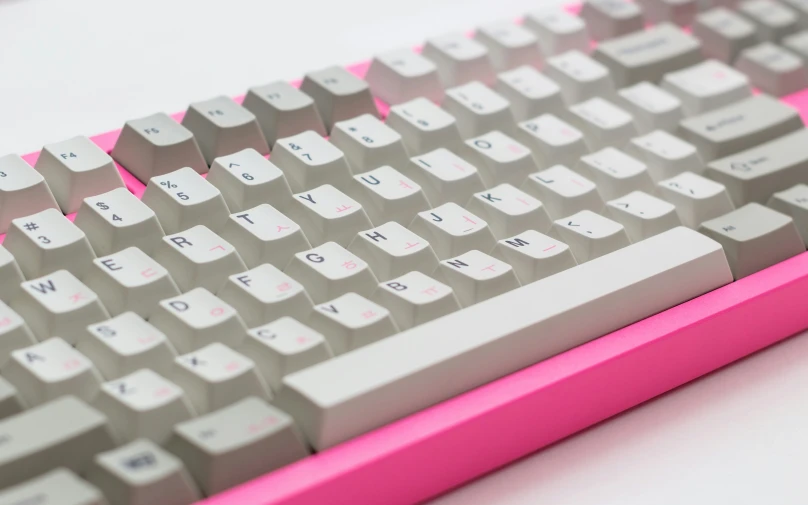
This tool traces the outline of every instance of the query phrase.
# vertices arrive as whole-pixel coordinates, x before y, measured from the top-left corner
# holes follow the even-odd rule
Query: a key
[[[510,184],[504,183],[485,191],[475,193],[467,205],[468,210],[481,217],[488,223],[496,238],[502,239],[527,230],[538,230],[545,232],[549,230],[552,224],[546,209],[540,201]]]
[[[700,172],[704,164],[695,146],[663,130],[657,130],[634,139],[626,147],[626,153],[645,163],[653,180],[658,181],[672,177],[686,171]]]
[[[521,286],[512,266],[478,250],[471,250],[458,256],[441,261],[438,270],[440,276],[445,279],[448,285],[452,287],[462,307],[468,307]]]
[[[0,300],[0,367],[2,367],[8,360],[12,351],[34,345],[36,341],[31,331],[26,323],[19,314]]]
[[[52,505],[106,505],[106,501],[100,490],[81,479],[68,469],[59,468],[29,480],[16,486],[0,491],[0,504],[7,505],[47,504]]]
[[[204,288],[196,288],[177,297],[161,300],[158,308],[148,321],[163,332],[169,339],[179,353],[187,353],[201,348],[211,343],[220,342],[236,349],[241,343],[246,332],[246,326],[234,308]]]
[[[607,202],[606,216],[623,225],[632,243],[643,240],[678,226],[682,224],[674,205],[664,200],[652,196],[651,192],[635,191],[621,197]]]
[[[15,297],[19,290],[20,283],[24,280],[22,273],[13,255],[4,247],[0,244],[0,302],[9,302]]]
[[[446,90],[446,97],[442,105],[450,114],[456,118],[462,137],[466,138],[478,136],[496,129],[508,134],[514,130],[515,120],[508,101],[496,92],[479,81],[473,81]]]
[[[717,7],[701,13],[697,16],[693,25],[693,34],[701,41],[703,53],[709,58],[714,58],[729,64],[733,63],[741,51],[758,43],[756,33],[757,29],[753,23],[733,10],[723,7]]]
[[[654,84],[644,81],[634,85],[618,90],[615,98],[616,104],[631,114],[639,133],[646,134],[658,129],[671,132],[675,131],[684,114],[681,102],[678,98]]]
[[[340,245],[333,242],[327,242],[315,248],[295,254],[284,272],[302,284],[314,303],[321,303],[349,292],[354,292],[363,296],[370,296],[379,282],[366,262]]]
[[[386,165],[401,168],[405,166],[408,160],[408,155],[400,135],[393,129],[373,115],[365,114],[353,118],[335,123],[331,132],[330,141],[344,153],[354,173],[362,173]]]
[[[23,411],[25,407],[16,389],[7,380],[0,377],[0,420],[19,413]]]
[[[5,247],[15,258],[24,276],[29,279],[41,276],[64,268],[80,278],[89,270],[95,255],[84,233],[57,210],[50,208],[35,214],[13,220],[3,243]]]
[[[361,205],[344,193],[331,185],[324,185],[308,191],[294,195],[297,205],[290,210],[290,214],[296,222],[300,225],[311,244],[318,245],[332,241],[344,246],[348,245],[358,231],[372,227],[371,222]]]
[[[769,200],[767,206],[787,216],[791,216],[807,248],[808,246],[808,185],[804,184],[799,184],[785,190],[773,194]]]
[[[390,105],[398,104],[422,97],[437,103],[443,99],[444,94],[436,65],[431,61],[420,54],[408,49],[398,49],[389,51],[376,55],[372,60],[365,78],[369,85],[373,95]]]
[[[752,96],[752,91],[747,77],[727,65],[716,60],[708,60],[692,67],[666,74],[662,82],[664,88],[678,97],[681,101],[685,115],[690,116],[704,113],[725,106]]]
[[[189,167],[200,174],[208,172],[208,166],[192,133],[163,112],[126,122],[110,156],[142,182],[146,183],[153,177],[164,175],[184,167]]]
[[[34,168],[45,178],[64,214],[69,214],[77,211],[84,198],[101,194],[124,186],[122,178],[110,156],[86,137],[79,136],[62,142],[44,145]]]
[[[544,71],[547,76],[559,85],[567,103],[572,105],[596,96],[611,95],[614,91],[614,85],[608,68],[578,50],[572,50],[553,57],[548,58]]]
[[[650,22],[656,24],[667,21],[672,22],[680,26],[690,26],[694,19],[698,13],[698,4],[699,0],[643,0],[641,3],[645,19]]]
[[[181,388],[150,368],[144,368],[104,384],[93,405],[106,416],[115,436],[119,442],[127,443],[139,439],[146,439],[159,444],[164,444],[171,435],[175,424],[188,420],[197,416],[189,400]],[[173,369],[173,358],[170,367]]]
[[[588,52],[590,47],[590,39],[586,25],[580,17],[568,13],[561,8],[536,10],[527,14],[524,20],[524,26],[534,32],[544,55],[553,56],[572,50],[577,50],[583,52]]]
[[[382,166],[374,170],[353,176],[357,183],[352,195],[361,205],[373,223],[385,223],[393,221],[405,226],[409,225],[416,213],[431,208],[430,204],[423,189],[414,181],[395,168],[388,166]]]
[[[403,331],[443,316],[460,309],[460,304],[451,287],[419,271],[413,271],[380,284],[372,297],[375,302],[388,309],[399,328]]]
[[[115,505],[191,505],[202,498],[196,485],[179,459],[149,440],[137,440],[119,448],[97,455],[85,478],[99,488]]]
[[[17,155],[10,154],[0,158],[0,233],[5,233],[13,219],[37,213],[49,208],[59,209],[58,205],[50,189],[43,176]]]
[[[674,205],[681,220],[684,225],[695,229],[703,222],[728,213],[734,210],[734,206],[726,189],[723,185],[690,172],[684,172],[672,178],[658,182],[658,190],[661,197]]]
[[[516,121],[523,121],[547,113],[558,115],[565,112],[565,106],[560,86],[531,66],[525,65],[503,72],[497,74],[497,80],[494,90],[510,103],[511,110]]]
[[[620,88],[635,84],[642,81],[659,82],[664,74],[694,65],[703,59],[700,41],[677,26],[667,22],[658,24],[654,27],[600,43],[593,54],[594,59],[607,67],[616,86]]]
[[[775,0],[746,0],[739,3],[738,12],[744,15],[756,25],[758,39],[762,41],[769,41],[776,42],[799,29],[797,13],[790,8]]]
[[[254,114],[261,128],[268,146],[272,149],[278,139],[293,136],[308,130],[313,131],[319,135],[325,136],[327,132],[313,99],[308,95],[285,81],[277,81],[266,85],[250,88],[243,102],[243,107],[247,109]]]
[[[476,30],[475,39],[487,47],[493,67],[498,71],[504,71],[524,65],[530,65],[537,68],[541,67],[543,58],[540,51],[537,38],[530,30],[509,21],[500,21],[483,25]]]
[[[398,328],[387,309],[355,293],[350,292],[334,299],[326,301],[316,306],[309,321],[311,327],[324,335],[332,351],[337,356],[385,338],[398,332]]]
[[[379,117],[379,113],[371,93],[368,83],[341,67],[333,66],[317,71],[307,73],[300,87],[301,91],[309,95],[313,99],[322,118],[327,131],[330,132],[335,123],[364,114],[368,114]]]
[[[208,165],[212,164],[214,159],[223,156],[229,155],[248,148],[254,149],[261,154],[269,154],[269,147],[254,114],[226,96],[219,96],[211,99],[190,104],[181,123],[193,134]]]
[[[246,270],[246,266],[234,246],[205,226],[200,225],[176,234],[166,236],[154,255],[154,259],[165,267],[180,290],[184,292],[201,287],[216,292],[224,283],[229,275]]]
[[[576,169],[594,182],[601,196],[606,200],[616,198],[637,190],[651,193],[655,190],[654,183],[645,164],[617,149],[609,147],[583,157]]]
[[[735,64],[736,68],[748,76],[752,85],[764,92],[776,96],[783,96],[801,91],[808,85],[808,69],[801,58],[787,49],[777,46],[770,42],[766,42],[746,49],[741,52]]]
[[[450,202],[442,205],[431,210],[419,213],[410,226],[411,230],[420,237],[424,237],[429,243],[439,258],[443,259],[459,255],[473,249],[489,252],[496,246],[496,240],[487,223],[481,218],[454,203]]]
[[[556,219],[574,214],[583,210],[590,210],[597,213],[603,209],[604,203],[594,183],[562,165],[557,165],[547,169],[530,175],[521,188],[522,190],[536,198],[546,207],[550,217]]]
[[[141,200],[153,210],[166,233],[170,234],[179,232],[197,225],[204,225],[217,232],[225,223],[230,212],[220,191],[188,166],[176,171],[150,179]]]
[[[282,378],[287,375],[329,359],[334,356],[323,335],[303,324],[294,318],[286,316],[269,323],[249,330],[241,348],[242,352],[253,359],[260,372],[273,391],[279,391],[282,387]]]
[[[428,200],[434,207],[448,202],[465,203],[474,192],[480,191],[485,188],[482,178],[477,168],[448,149],[440,148],[425,154],[411,158],[410,169],[404,173],[417,183],[424,191]]]
[[[498,130],[494,130],[485,134],[468,139],[465,143],[467,147],[465,151],[467,159],[479,169],[484,183],[488,187],[503,183],[510,183],[518,186],[522,184],[529,174],[536,171],[538,167],[530,149]]]
[[[606,100],[596,97],[570,107],[570,116],[572,123],[584,134],[584,138],[590,151],[595,151],[609,146],[621,148],[633,137],[638,133],[634,123],[633,118],[630,114]]]
[[[634,32],[642,30],[644,26],[643,9],[636,3],[625,0],[585,0],[580,13],[581,18],[586,22],[591,37],[597,41],[614,38]]]
[[[545,114],[518,124],[517,137],[523,144],[530,148],[540,168],[547,168],[558,164],[562,164],[574,166],[580,158],[589,151],[583,133],[566,122],[551,114]]]
[[[267,262],[279,268],[284,268],[294,253],[304,250],[309,249],[311,245],[298,224],[287,217],[269,204],[261,204],[254,208],[232,214],[222,230],[221,237],[236,248],[247,267],[251,268]]]
[[[265,203],[269,203],[279,209],[286,209],[291,204],[292,194],[290,187],[282,171],[275,165],[253,149],[246,149],[230,155],[221,157],[213,161],[206,180],[220,191],[231,213],[237,213]]]
[[[137,247],[147,254],[151,254],[164,235],[163,229],[154,211],[125,188],[118,188],[106,193],[86,198],[80,206],[74,222],[85,234],[94,251],[99,255],[108,255],[130,247]]]
[[[218,291],[217,296],[232,306],[237,307],[240,314],[247,326],[251,328],[265,324],[284,316],[290,316],[302,321],[306,321],[313,307],[313,302],[301,284],[284,273],[277,267],[270,264],[262,264],[250,270],[230,276],[222,288]]]
[[[495,72],[486,46],[479,42],[469,38],[461,33],[452,33],[427,40],[422,51],[423,56],[432,61],[436,66],[440,80],[444,88],[456,87],[474,81],[479,81],[486,85],[494,84]]]
[[[808,60],[808,30],[804,30],[788,36],[783,39],[782,42],[783,47],[797,55],[802,59],[804,63]],[[808,8],[808,3],[805,4]]]
[[[431,274],[437,266],[438,260],[435,253],[427,241],[398,223],[394,222],[387,222],[380,226],[358,233],[347,249],[365,261],[380,281],[385,281],[412,271],[418,271]]]
[[[630,240],[623,226],[619,223],[588,210],[584,210],[575,214],[555,221],[551,234],[557,237],[569,246],[578,264],[583,263],[630,245]]]
[[[512,266],[517,277],[522,285],[533,282],[575,266],[577,263],[568,245],[549,236],[532,229],[527,229],[515,235],[499,240],[497,246],[492,255]]]
[[[350,186],[352,173],[344,153],[314,131],[306,131],[294,136],[279,139],[272,151],[273,161],[284,173],[293,192],[305,191],[326,184],[345,189]]]
[[[76,348],[94,363],[102,375],[108,380],[116,379],[145,368],[164,375],[170,372],[176,352],[163,333],[134,312],[125,312],[115,317],[88,325],[85,332],[77,341]]]
[[[457,123],[453,116],[441,108],[435,103],[425,98],[416,98],[407,102],[392,106],[385,123],[400,134],[405,147],[410,154],[417,155],[432,151],[441,147],[456,149],[463,143]]]

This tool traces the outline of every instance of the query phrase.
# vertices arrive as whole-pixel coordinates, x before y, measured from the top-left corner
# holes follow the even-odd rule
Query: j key
[[[18,156],[9,154],[0,158],[0,233],[5,233],[13,219],[24,216],[37,213],[49,208],[59,209],[56,201],[43,176]]]
[[[651,83],[644,81],[617,91],[616,104],[632,115],[634,119],[635,125],[641,134],[646,134],[658,129],[671,132],[675,131],[684,114],[681,102],[677,97]]]
[[[633,118],[630,114],[606,100],[596,97],[570,107],[572,123],[583,133],[590,152],[610,146],[621,148],[633,137],[638,133],[634,123]]]
[[[544,9],[528,13],[524,20],[524,26],[535,33],[543,54],[553,56],[572,50],[577,50],[583,52],[588,52],[590,47],[590,39],[586,25],[580,17],[569,14],[560,8],[555,9]]]
[[[703,53],[709,58],[714,58],[729,64],[732,64],[743,49],[756,45],[758,41],[756,34],[757,29],[754,24],[733,10],[722,7],[717,7],[702,13],[697,16],[693,25],[693,34],[701,41]]]
[[[407,163],[408,156],[400,135],[393,129],[373,115],[366,114],[335,123],[331,133],[330,141],[344,153],[354,173],[360,173],[386,165],[401,168]]]
[[[649,192],[635,191],[621,197],[607,202],[606,216],[623,225],[632,242],[637,242],[681,225],[681,221],[676,211],[676,207],[664,200],[652,196]]]
[[[106,193],[86,198],[80,206],[74,222],[86,235],[94,251],[99,255],[108,255],[130,247],[137,247],[147,254],[151,254],[164,235],[163,229],[154,211],[125,188],[118,188]]]
[[[772,195],[767,204],[767,206],[781,213],[792,217],[805,244],[808,248],[808,185],[804,184],[798,184],[784,191],[778,192]]]
[[[530,283],[572,267],[577,264],[569,246],[560,241],[534,230],[526,230],[516,235],[499,240],[493,256],[504,261],[512,266],[517,277],[522,285]]]
[[[36,341],[31,331],[26,323],[19,314],[0,300],[0,367],[2,367],[8,360],[12,351],[34,345]]]
[[[458,256],[441,261],[438,271],[442,277],[446,279],[448,285],[452,287],[458,298],[461,306],[467,307],[514,289],[521,286],[512,267],[504,262],[477,250],[471,250]]]
[[[188,166],[164,175],[150,179],[141,200],[154,211],[163,228],[166,233],[175,233],[199,225],[204,225],[214,230],[219,230],[225,223],[230,212],[220,191]]]
[[[559,238],[569,246],[578,263],[583,263],[630,245],[630,240],[623,226],[619,223],[588,210],[584,210],[573,215],[555,221],[554,226],[550,233]]]
[[[111,153],[113,158],[142,182],[148,182],[152,177],[164,175],[183,167],[189,167],[199,173],[207,173],[208,166],[192,133],[163,112],[126,122]]]
[[[428,99],[424,98],[416,98],[407,102],[392,106],[385,123],[400,134],[405,147],[410,154],[417,155],[425,153],[441,147],[452,149],[459,147],[462,141],[457,122],[453,116]]]
[[[346,158],[342,151],[313,131],[306,131],[294,136],[279,139],[272,151],[273,161],[284,173],[293,192],[300,192],[326,184],[331,184],[339,188],[349,187],[352,173]]]
[[[643,0],[641,4],[643,8],[643,14],[647,21],[656,24],[667,21],[672,22],[682,27],[691,25],[698,12],[699,5],[698,4],[700,0]]]
[[[246,329],[243,321],[234,308],[204,288],[197,288],[179,296],[160,301],[158,308],[149,320],[151,324],[166,334],[179,353],[186,353],[203,347],[214,342],[221,342],[235,349],[242,342]]]
[[[578,165],[576,170],[591,179],[596,185],[598,190],[604,199],[613,199],[627,194],[636,190],[652,193],[655,189],[654,184],[646,165],[640,161],[615,148],[609,147],[583,157]]]
[[[788,36],[783,39],[782,42],[783,47],[797,55],[805,62],[808,58],[808,30],[804,30]],[[808,9],[808,2],[806,2],[806,6]]]
[[[725,187],[720,184],[690,172],[683,172],[675,177],[658,183],[659,192],[661,197],[676,206],[676,210],[683,224],[691,228],[696,228],[703,222],[725,214],[734,210],[734,206]]]
[[[487,47],[492,64],[497,71],[509,70],[524,65],[530,65],[539,69],[542,64],[542,56],[540,52],[537,38],[530,30],[509,21],[501,21],[487,24],[478,28],[475,34],[475,39]]]
[[[94,484],[116,505],[191,505],[202,498],[200,492],[180,460],[151,441],[145,440],[136,440],[122,447],[99,454],[85,477],[90,482]]]
[[[716,110],[686,119],[681,122],[679,131],[685,140],[696,146],[703,160],[707,162],[730,155],[777,138],[804,127],[797,110],[767,95],[757,95]]]
[[[249,330],[241,349],[244,354],[251,357],[269,386],[276,392],[283,388],[282,381],[283,377],[287,375],[329,359],[334,356],[323,335],[291,317],[286,316],[272,322]]]
[[[493,130],[499,130],[506,133],[512,132],[515,125],[515,120],[508,101],[503,97],[479,81],[472,82],[446,90],[446,97],[442,105],[450,114],[456,118],[462,137],[467,138],[483,134]]]
[[[297,205],[291,214],[300,225],[312,245],[318,245],[332,241],[344,246],[348,245],[358,231],[372,227],[371,222],[361,205],[341,191],[330,185],[324,185],[312,190],[294,195]]]
[[[562,165],[557,165],[545,170],[531,174],[521,189],[536,198],[544,204],[551,218],[565,217],[586,209],[595,212],[600,212],[604,206],[604,202],[594,183]]]
[[[146,439],[163,445],[170,437],[175,424],[195,417],[196,413],[182,389],[150,368],[144,368],[132,373],[103,384],[94,404],[107,418],[115,436],[119,442],[127,443],[139,439]]]
[[[443,316],[460,309],[460,305],[451,287],[432,278],[419,271],[413,271],[380,284],[373,296],[373,300],[388,309],[399,327],[403,331]]]
[[[480,169],[480,173],[486,186],[490,186],[502,183],[511,183],[515,185],[521,185],[530,173],[536,171],[538,167],[530,149],[502,132],[495,130],[466,141],[467,150],[465,150],[468,160]]]
[[[266,85],[250,88],[243,102],[243,106],[255,115],[269,147],[274,149],[275,142],[279,139],[295,135],[310,130],[322,136],[326,135],[325,127],[313,99],[308,95],[297,88],[284,81],[277,81]]]
[[[690,116],[699,114],[728,105],[752,96],[752,90],[746,76],[726,65],[716,60],[708,60],[692,67],[667,74],[663,80],[663,86],[681,100],[685,114]]]
[[[643,12],[638,4],[624,0],[585,0],[580,15],[587,25],[592,38],[598,41],[618,37],[633,32],[642,30],[644,26]]]
[[[567,103],[574,104],[596,96],[611,95],[614,91],[614,84],[607,67],[596,61],[584,53],[576,50],[571,50],[548,59],[544,72],[548,77],[559,85]]]
[[[348,250],[364,260],[380,281],[385,281],[412,271],[418,271],[431,274],[437,266],[438,259],[428,242],[400,224],[395,222],[388,222],[380,226],[360,232],[351,243]]]
[[[386,223],[392,220],[407,227],[414,217],[416,213],[431,208],[430,204],[423,189],[417,183],[394,168],[389,166],[382,166],[374,170],[353,176],[357,183],[352,195],[361,205],[373,223]]]
[[[495,90],[511,104],[511,110],[516,121],[523,121],[547,113],[558,115],[566,111],[560,87],[554,82],[533,67],[524,65],[498,74]]]
[[[545,232],[550,229],[552,223],[546,210],[540,201],[510,184],[504,183],[485,191],[474,194],[467,205],[468,209],[475,214],[486,220],[495,236],[500,239],[506,238],[526,230],[538,230]]]
[[[479,81],[486,85],[493,85],[495,78],[495,71],[491,62],[486,46],[479,42],[471,39],[460,33],[455,33],[433,38],[426,41],[422,51],[423,56],[434,62],[437,68],[439,77],[444,88],[449,88],[462,85],[474,81]]]
[[[783,96],[800,91],[808,85],[808,71],[802,59],[790,51],[768,42],[743,50],[736,63],[736,67],[750,78],[751,83],[762,91],[775,96]]]
[[[680,28],[670,23],[661,23],[651,28],[600,43],[594,53],[594,58],[609,68],[616,87],[624,87],[644,81],[658,82],[667,73],[691,66],[703,60],[701,45],[698,39],[686,33]]]
[[[154,256],[155,260],[166,268],[179,289],[184,292],[200,287],[216,292],[224,283],[229,275],[246,270],[246,266],[235,248],[228,242],[204,226],[199,225],[176,234],[166,236]]]
[[[738,5],[738,12],[744,15],[757,26],[757,37],[762,41],[771,41],[776,42],[799,29],[797,12],[775,0],[745,0]]]
[[[346,293],[338,298],[316,305],[309,322],[310,327],[324,335],[335,355],[339,355],[382,339],[398,332],[398,328],[387,309],[355,293]]]
[[[215,494],[308,456],[308,452],[290,416],[257,398],[247,398],[217,411],[177,425],[167,448],[181,459],[202,490],[207,495]],[[233,461],[240,462],[236,466]]]
[[[496,240],[487,223],[481,218],[454,203],[447,203],[428,211],[419,213],[409,228],[419,236],[426,238],[440,259],[456,256],[472,249],[489,252],[496,246]]]
[[[297,224],[269,204],[262,204],[251,209],[231,215],[220,236],[234,246],[247,266],[251,268],[267,262],[279,268],[285,267],[294,253],[311,248],[310,243]]]
[[[379,282],[366,262],[340,245],[333,242],[328,242],[310,250],[296,253],[284,271],[303,285],[309,295],[315,303],[321,303],[349,292],[354,292],[364,296],[370,296]]]
[[[434,206],[450,202],[463,204],[468,201],[472,194],[485,188],[482,178],[477,168],[449,150],[444,148],[439,148],[423,155],[411,158],[410,169],[404,173],[417,183],[424,191],[429,201]]]
[[[162,332],[147,322],[140,316],[132,312],[126,312],[111,319],[88,325],[85,333],[78,340],[76,348],[93,362],[104,377],[109,380],[116,379],[144,368],[148,368],[160,374],[169,374],[176,353],[173,347]]]
[[[290,187],[282,171],[275,165],[253,149],[246,149],[230,155],[218,158],[214,160],[206,180],[220,191],[230,212],[240,212],[265,203],[271,203],[275,208],[286,209],[291,204],[292,194]]]
[[[0,494],[0,505],[14,505],[44,503],[51,505],[106,505],[106,501],[100,490],[81,479],[68,469],[60,468],[39,476],[18,485],[3,490]]]
[[[44,146],[34,168],[44,176],[62,211],[66,214],[76,212],[84,198],[94,196],[118,188],[124,188],[123,181],[111,157],[86,137],[79,136],[65,141]]]
[[[222,300],[237,308],[248,327],[253,327],[268,323],[286,315],[305,321],[312,309],[313,302],[301,284],[296,281],[271,264],[262,264],[250,270],[230,276],[227,281],[217,294]]]
[[[656,181],[669,178],[688,170],[698,172],[702,171],[703,163],[696,147],[665,131],[657,130],[632,140],[626,148],[626,152],[646,164],[652,178]]]
[[[334,123],[355,117],[362,114],[370,114],[379,118],[379,114],[374,101],[368,83],[341,67],[333,66],[318,71],[307,73],[301,85],[300,90],[312,97],[323,120],[326,130],[330,132]]]
[[[181,123],[193,134],[208,165],[212,163],[215,158],[228,155],[249,148],[255,149],[261,154],[269,154],[269,148],[254,114],[224,95],[204,101],[192,103],[187,110]]]
[[[588,151],[584,135],[581,131],[555,116],[551,114],[545,114],[536,118],[522,122],[518,124],[517,138],[525,145],[530,148],[540,168],[546,168],[558,164],[568,164],[574,166],[581,156],[585,155]]]
[[[399,104],[421,97],[439,103],[443,98],[444,94],[436,65],[431,61],[420,54],[408,49],[400,49],[386,52],[375,56],[368,69],[366,79],[374,96],[391,105]]]
[[[24,279],[21,271],[13,255],[4,247],[0,244],[0,302],[9,302],[15,297],[19,290],[19,285]]]

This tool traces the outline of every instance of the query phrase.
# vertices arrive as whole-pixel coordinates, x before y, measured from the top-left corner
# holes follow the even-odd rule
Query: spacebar
[[[286,377],[275,403],[294,416],[315,449],[322,450],[579,345],[715,289],[733,280],[722,248],[718,243],[690,229],[679,227],[460,311],[456,312]]]

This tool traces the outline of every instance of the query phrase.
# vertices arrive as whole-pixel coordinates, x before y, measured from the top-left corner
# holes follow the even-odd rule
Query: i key
[[[305,286],[306,291],[315,303],[321,303],[349,292],[354,292],[364,296],[370,296],[379,282],[366,262],[354,254],[334,242],[328,242],[310,250],[296,253],[284,272]]]
[[[494,84],[495,72],[490,60],[487,48],[479,42],[471,39],[460,33],[453,33],[427,40],[422,51],[423,56],[434,62],[437,67],[439,77],[444,88],[449,88],[462,85],[476,80],[488,85]]]
[[[363,114],[369,114],[379,118],[379,114],[368,83],[341,67],[333,66],[319,71],[311,72],[306,75],[299,89],[313,98],[327,131],[330,132],[335,123]]]
[[[255,116],[249,111],[226,96],[219,96],[208,100],[192,103],[187,110],[181,123],[194,135],[208,166],[212,163],[215,158],[228,155],[249,148],[254,149],[261,154],[269,154],[269,148]]]
[[[21,316],[7,305],[0,300],[0,367],[2,367],[8,360],[12,351],[35,344],[36,340],[28,326]]]
[[[399,328],[403,331],[438,318],[460,309],[460,305],[451,287],[419,271],[413,271],[380,284],[373,296],[373,300],[380,305],[389,309],[392,316]]]
[[[479,81],[471,82],[446,90],[446,98],[441,106],[456,118],[461,134],[465,138],[481,135],[493,130],[497,130],[507,133],[513,132],[515,125],[515,120],[508,101],[496,92]]]
[[[334,145],[313,131],[306,131],[294,136],[279,139],[273,150],[273,161],[284,173],[292,191],[297,192],[305,191],[326,184],[345,189],[350,186],[352,173],[344,153]]]
[[[419,271],[431,274],[437,266],[438,259],[428,242],[398,223],[394,222],[388,222],[375,228],[358,233],[347,249],[367,262],[371,269],[380,280],[384,281],[411,271]]]
[[[678,97],[681,101],[686,115],[695,115],[725,106],[746,98],[753,94],[747,77],[734,69],[716,60],[710,60],[682,70],[666,74],[662,83],[663,87]]]
[[[664,90],[655,84],[644,81],[631,86],[617,90],[616,103],[632,115],[639,133],[646,134],[658,129],[670,132],[674,132],[678,126],[684,114],[681,101],[674,95]]]
[[[483,192],[475,193],[467,205],[468,209],[472,212],[486,220],[495,236],[499,239],[507,237],[526,230],[539,230],[545,233],[553,225],[547,211],[540,201],[510,184],[504,183]]]
[[[499,240],[497,246],[492,255],[512,266],[521,284],[525,285],[578,265],[568,245],[562,242],[537,231],[528,229],[516,235]]]
[[[344,246],[348,245],[358,231],[372,227],[371,221],[360,204],[334,187],[327,184],[303,193],[294,194],[297,206],[292,208],[291,215],[300,225],[311,243],[317,245],[332,241]]]
[[[563,164],[574,166],[580,157],[586,154],[588,150],[583,133],[579,130],[551,114],[544,114],[536,118],[518,123],[517,138],[525,145],[530,148],[540,168],[547,168],[554,165]]]
[[[465,141],[468,160],[479,168],[484,184],[488,187],[498,184],[506,183],[521,185],[530,173],[535,172],[538,168],[535,160],[530,149],[497,129]]]
[[[495,90],[510,103],[512,113],[517,121],[523,121],[547,113],[559,115],[565,111],[565,106],[561,92],[561,88],[557,84],[533,67],[525,65],[498,74]]]
[[[583,210],[573,215],[555,221],[551,233],[570,246],[571,251],[579,264],[583,263],[630,245],[630,238],[621,224],[588,210]]]
[[[524,26],[535,33],[543,54],[553,56],[572,50],[577,50],[583,52],[588,52],[590,47],[590,39],[585,22],[578,16],[572,15],[560,8],[544,9],[528,13],[524,20]]]
[[[40,212],[49,208],[59,208],[51,191],[43,176],[17,155],[10,154],[0,158],[0,233],[5,233],[13,219]]]
[[[398,168],[403,168],[409,159],[400,135],[376,117],[368,114],[364,114],[353,118],[335,123],[329,140],[344,153],[354,173],[360,173],[377,168],[384,165],[388,165]]]
[[[647,166],[650,174],[654,181],[658,181],[672,177],[686,171],[702,171],[704,165],[695,146],[665,131],[656,130],[648,134],[632,139],[631,143],[626,146],[626,153],[644,162]]]
[[[230,212],[240,212],[268,202],[278,209],[285,210],[291,204],[292,194],[289,184],[281,170],[257,151],[253,149],[246,149],[227,156],[216,158],[212,164],[206,180],[220,191]]]
[[[391,107],[385,123],[400,134],[405,147],[410,154],[415,155],[426,153],[441,147],[456,149],[462,144],[462,138],[455,118],[435,103],[425,98],[421,97]]]
[[[481,218],[454,203],[447,203],[428,211],[419,213],[410,226],[411,230],[419,236],[426,238],[440,259],[455,256],[472,249],[491,252],[496,244],[496,240],[487,223]]]
[[[298,224],[287,217],[269,204],[262,204],[251,209],[233,214],[229,218],[220,236],[235,247],[247,266],[251,268],[267,262],[279,268],[284,268],[294,253],[311,248],[311,245]]]
[[[475,39],[487,47],[494,68],[498,71],[509,70],[524,65],[530,65],[539,69],[542,64],[542,57],[539,47],[537,37],[528,29],[508,21],[500,21],[481,26],[476,30]]]
[[[559,85],[567,103],[572,105],[596,96],[609,96],[614,93],[614,86],[609,71],[605,66],[591,58],[584,53],[576,50],[572,50],[548,59],[544,72],[551,79]]]
[[[604,199],[613,199],[627,194],[636,190],[644,191],[651,193],[655,190],[654,183],[645,164],[619,150],[612,147],[609,147],[583,157],[577,167],[577,171],[585,175],[593,181]]]
[[[420,97],[439,103],[443,98],[444,94],[436,65],[431,61],[420,54],[408,49],[399,49],[386,52],[375,56],[368,69],[366,79],[373,94],[388,104],[393,105],[412,100]]]
[[[355,293],[347,293],[339,297],[316,306],[312,314],[309,324],[313,329],[323,334],[327,340],[331,349],[337,356],[385,338],[398,332],[398,328],[387,309]]]
[[[463,254],[440,262],[439,271],[441,276],[447,280],[448,285],[452,287],[463,307],[467,307],[519,287],[520,283],[512,267],[504,262],[477,250],[471,250]]]
[[[607,202],[607,216],[623,225],[632,243],[638,242],[645,239],[681,225],[681,221],[673,204],[642,191],[634,191],[621,197]]]
[[[393,221],[407,227],[414,217],[416,213],[431,208],[424,191],[418,184],[391,166],[382,166],[374,170],[353,176],[357,184],[352,196],[360,203],[373,223],[385,223]]]
[[[659,193],[661,197],[674,205],[681,220],[684,225],[695,229],[703,222],[731,212],[735,208],[727,190],[723,185],[690,172],[684,172],[672,178],[658,182]]]
[[[21,271],[13,255],[4,247],[0,244],[0,302],[5,302],[9,303],[15,297],[19,290],[20,284],[24,279]]]
[[[531,174],[522,186],[522,190],[536,198],[544,204],[551,218],[567,216],[586,209],[599,213],[605,204],[594,183],[562,165],[556,165],[546,170]]]
[[[272,149],[278,139],[296,135],[305,131],[311,130],[322,136],[326,136],[326,131],[319,113],[313,99],[308,95],[285,81],[277,81],[266,85],[250,88],[243,102],[243,107],[254,114],[261,128],[268,146]]]
[[[474,192],[483,190],[485,186],[477,168],[446,148],[439,148],[423,155],[411,158],[410,169],[404,173],[411,178],[424,190],[428,200],[434,206],[450,202],[465,204]]]
[[[595,97],[570,107],[570,116],[574,125],[578,127],[583,134],[590,152],[610,146],[622,148],[632,137],[636,136],[637,132],[632,116],[612,103],[599,97]]]

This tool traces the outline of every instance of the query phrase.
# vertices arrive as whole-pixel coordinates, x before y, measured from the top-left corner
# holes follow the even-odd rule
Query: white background
[[[384,49],[416,45],[426,37],[453,30],[465,30],[495,18],[511,18],[556,0],[411,0],[384,2],[377,0],[231,0],[227,1],[187,0],[0,0],[0,155],[11,152],[26,153],[78,134],[91,135],[122,127],[124,121],[160,111],[173,113],[184,109],[189,102],[221,94],[238,95],[250,87],[275,80],[297,78],[307,71],[330,65],[359,62]],[[791,340],[589,430],[438,499],[433,505],[551,505],[751,504],[805,505],[808,501],[808,335]]]

